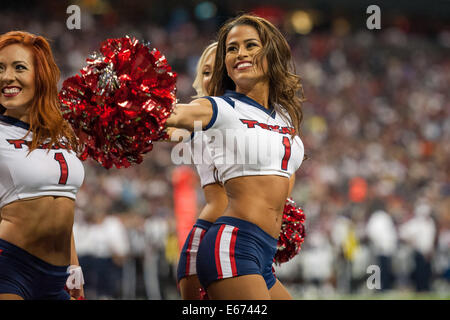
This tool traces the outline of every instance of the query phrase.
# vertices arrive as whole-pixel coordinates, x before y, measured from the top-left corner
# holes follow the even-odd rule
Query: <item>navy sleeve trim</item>
[[[219,98],[221,98],[226,102],[232,107],[234,108],[235,106],[235,102],[230,98],[226,96],[222,96]]]
[[[210,121],[207,125],[203,130],[207,130],[213,126],[216,121],[218,112],[218,108],[216,102],[213,98],[209,97],[202,97],[206,99],[207,99],[211,102],[213,111],[213,114]]]

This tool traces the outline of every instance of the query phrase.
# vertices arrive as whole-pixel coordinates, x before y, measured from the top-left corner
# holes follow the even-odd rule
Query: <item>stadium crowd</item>
[[[344,31],[340,28],[300,35],[287,28],[286,32],[295,58],[297,72],[302,78],[306,98],[302,136],[308,158],[297,173],[292,197],[305,211],[307,218],[307,237],[299,255],[288,263],[275,267],[277,275],[286,282],[296,298],[332,296],[336,293],[353,294],[369,293],[391,290],[450,292],[450,280],[450,101],[448,91],[450,84],[450,35],[448,31],[431,37],[407,32],[399,28],[390,27],[375,32],[362,29]],[[156,144],[142,164],[120,169],[105,169],[91,160],[85,162],[86,177],[77,199],[75,238],[80,261],[85,274],[85,291],[87,299],[179,299],[175,278],[178,254],[173,207],[172,172],[176,168],[171,159],[172,144]],[[13,10],[0,13],[0,32],[9,31],[13,27],[44,35],[52,41],[53,49],[64,79],[75,74],[85,63],[85,59],[105,38],[129,35],[148,40],[165,55],[169,63],[178,74],[177,97],[181,102],[195,94],[192,87],[197,59],[202,50],[214,37],[214,22],[207,28],[175,12],[165,23],[137,20],[128,16],[83,14],[82,30],[69,31],[65,26],[64,15],[45,18],[45,13],[20,13],[21,25],[16,25],[20,15]],[[381,268],[380,286],[375,289],[369,289],[370,265]],[[198,185],[199,209],[203,200]]]

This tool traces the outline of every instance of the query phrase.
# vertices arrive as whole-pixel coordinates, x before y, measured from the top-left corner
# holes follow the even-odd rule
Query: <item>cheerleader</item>
[[[66,284],[73,299],[83,295],[82,275],[77,258],[72,230],[74,219],[75,198],[84,178],[84,169],[76,154],[78,150],[78,141],[69,124],[63,119],[59,109],[57,85],[59,77],[59,70],[55,63],[49,44],[43,37],[20,31],[14,31],[0,35],[0,215],[0,300],[9,299],[71,299],[65,288]]]
[[[211,299],[257,299],[290,298],[289,294],[276,279],[272,272],[272,263],[277,247],[277,240],[280,232],[283,210],[289,191],[289,179],[302,163],[304,152],[303,144],[299,136],[299,129],[302,118],[301,99],[296,95],[301,88],[300,80],[292,68],[290,48],[279,30],[266,20],[255,16],[243,15],[229,21],[220,29],[212,79],[207,90],[214,96],[197,99],[188,104],[178,104],[167,122],[168,126],[194,131],[194,121],[201,121],[205,136],[216,137],[222,136],[228,139],[214,139],[214,143],[208,142],[213,162],[217,170],[219,180],[223,181],[228,203],[224,212],[205,233],[198,249],[196,267],[199,280]],[[234,144],[249,141],[241,149],[231,147],[223,141],[230,141]],[[236,157],[247,160],[239,162]]]

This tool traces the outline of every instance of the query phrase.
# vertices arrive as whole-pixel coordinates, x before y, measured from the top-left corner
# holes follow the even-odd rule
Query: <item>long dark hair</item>
[[[226,90],[235,90],[235,85],[231,78],[228,76],[225,63],[226,47],[226,39],[231,29],[236,26],[243,25],[248,25],[254,27],[258,33],[262,43],[262,49],[256,58],[259,64],[266,56],[269,68],[267,72],[270,90],[269,95],[269,102],[283,117],[287,111],[289,118],[288,120],[294,129],[294,134],[298,135],[300,131],[300,125],[303,118],[302,105],[304,98],[303,89],[300,78],[295,72],[295,66],[292,60],[290,47],[286,40],[279,30],[271,23],[263,18],[248,14],[243,14],[226,22],[219,31],[218,36],[218,44],[216,55],[213,75],[208,88],[208,92],[215,96],[220,96],[224,94]]]

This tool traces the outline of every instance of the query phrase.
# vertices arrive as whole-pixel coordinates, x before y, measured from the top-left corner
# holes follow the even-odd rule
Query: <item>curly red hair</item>
[[[33,138],[30,147],[30,152],[42,145],[50,147],[57,146],[79,151],[79,142],[70,125],[62,116],[59,105],[57,84],[60,77],[60,71],[55,62],[49,42],[43,37],[22,31],[13,31],[0,35],[0,50],[12,44],[20,44],[32,50],[34,59],[35,79],[35,97],[29,110],[29,117],[30,127],[29,132],[33,131]],[[49,143],[46,142],[50,139]]]

